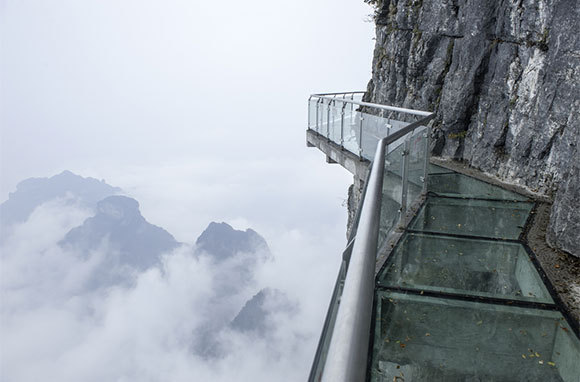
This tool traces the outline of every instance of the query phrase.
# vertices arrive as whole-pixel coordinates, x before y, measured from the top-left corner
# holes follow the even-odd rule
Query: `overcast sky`
[[[197,221],[188,231],[198,232],[208,219],[244,217],[251,220],[251,214],[271,213],[273,205],[258,206],[238,199],[257,193],[258,186],[264,192],[256,200],[278,206],[293,203],[294,188],[308,181],[314,207],[322,187],[330,200],[344,196],[349,177],[345,170],[326,165],[318,151],[305,148],[306,102],[309,93],[365,89],[370,76],[374,32],[372,23],[366,21],[372,10],[361,1],[297,1],[273,3],[265,0],[243,1],[135,1],[101,0],[17,1],[1,0],[0,37],[1,41],[0,146],[1,201],[5,200],[21,179],[52,175],[66,169],[82,175],[101,178],[138,196],[143,209],[183,240],[184,236],[169,223],[182,219],[172,215],[171,200],[188,207]],[[219,206],[226,199],[235,201],[236,206]]]
[[[50,176],[67,169],[81,175],[103,179],[139,200],[145,219],[168,230],[180,241],[193,242],[210,221],[226,221],[238,228],[253,228],[266,238],[281,268],[274,267],[262,277],[288,291],[298,287],[306,265],[311,277],[320,277],[320,283],[306,286],[324,288],[315,299],[300,301],[309,318],[319,320],[326,308],[345,239],[347,186],[353,181],[347,170],[326,164],[322,153],[305,145],[308,94],[316,92],[364,90],[370,75],[375,25],[367,21],[372,10],[363,1],[299,0],[279,2],[266,1],[106,0],[0,0],[0,202],[5,200],[23,178]],[[294,298],[310,291],[296,289]],[[287,270],[283,276],[275,277],[283,269]]]

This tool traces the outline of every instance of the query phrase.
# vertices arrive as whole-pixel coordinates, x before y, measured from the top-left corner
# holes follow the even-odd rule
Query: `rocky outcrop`
[[[434,111],[438,115],[434,122],[432,154],[463,161],[502,180],[524,186],[533,191],[554,198],[552,214],[547,236],[549,243],[580,257],[580,181],[579,177],[580,155],[580,42],[577,26],[580,22],[580,5],[577,0],[513,0],[509,1],[481,0],[386,0],[373,2],[376,7],[376,44],[372,68],[374,72],[364,100]]]
[[[221,223],[211,222],[204,232],[200,235],[196,241],[196,253],[204,252],[210,254],[212,258],[217,262],[230,258],[239,253],[259,253],[269,257],[270,253],[267,243],[257,232],[251,229],[247,229],[244,231],[236,230],[228,224],[224,222]]]
[[[347,231],[346,236],[348,241],[351,237],[353,228],[357,217],[357,213],[364,189],[364,184],[365,180],[360,179],[356,174],[353,178],[353,184],[348,188],[347,209],[348,213],[347,218]]]
[[[108,197],[98,203],[96,215],[86,220],[82,225],[71,230],[59,244],[63,247],[74,249],[83,253],[98,249],[103,245],[108,246],[108,252],[117,252],[119,257],[108,259],[110,268],[119,265],[125,265],[140,270],[146,269],[159,263],[161,255],[174,249],[181,245],[169,233],[162,228],[149,223],[140,213],[139,204],[136,200],[125,196],[116,195]]]
[[[213,291],[217,300],[233,293],[253,283],[256,270],[259,266],[272,258],[271,253],[265,239],[252,229],[237,230],[225,222],[219,223],[211,222],[198,238],[194,250],[194,255],[198,257],[206,257],[216,269],[214,276],[214,282]]]
[[[250,299],[231,322],[231,328],[237,331],[247,333],[252,333],[265,338],[276,326],[276,320],[274,316],[277,314],[283,314],[290,315],[296,312],[297,308],[296,304],[291,301],[285,293],[277,289],[268,288],[264,288]]]

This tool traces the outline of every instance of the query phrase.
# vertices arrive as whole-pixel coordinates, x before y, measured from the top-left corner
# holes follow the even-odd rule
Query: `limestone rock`
[[[259,253],[264,254],[268,257],[270,253],[267,243],[256,231],[249,229],[244,231],[236,230],[228,224],[224,222],[221,223],[211,222],[204,232],[196,239],[197,253],[205,252],[211,255],[214,260],[219,262],[232,257],[238,253]]]
[[[273,316],[277,314],[281,314],[291,315],[296,312],[297,308],[296,304],[290,300],[286,294],[280,290],[269,288],[264,288],[246,302],[244,306],[232,321],[230,326],[237,331],[247,333],[253,333],[259,336],[263,337],[269,334],[276,326],[276,320]]]
[[[524,186],[532,190],[554,198],[548,239],[551,244],[580,257],[580,199],[577,194],[580,187],[578,149],[580,142],[580,42],[577,26],[580,22],[580,5],[578,0],[527,0],[503,2],[492,0],[385,0],[376,2],[376,44],[372,66],[373,72],[365,97],[367,101],[435,111],[438,116],[434,122],[432,154],[463,161],[502,180]]]
[[[72,248],[83,253],[97,249],[106,243],[110,251],[119,252],[115,262],[121,265],[127,265],[140,270],[146,269],[159,263],[161,255],[174,249],[181,245],[169,233],[162,228],[149,223],[141,214],[139,210],[139,203],[135,200],[125,196],[116,195],[105,198],[97,204],[97,214],[93,217],[87,219],[82,225],[71,230],[59,244],[63,247]]]

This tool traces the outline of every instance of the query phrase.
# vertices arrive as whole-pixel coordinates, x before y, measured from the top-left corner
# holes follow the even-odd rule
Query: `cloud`
[[[269,381],[273,379],[283,381],[305,380],[309,370],[336,270],[316,254],[324,245],[308,234],[294,230],[272,241],[273,259],[258,264],[252,280],[247,282],[231,277],[244,257],[232,258],[218,265],[207,256],[195,256],[192,246],[185,245],[163,256],[162,265],[129,275],[130,282],[111,287],[89,290],[83,287],[102,258],[109,255],[106,245],[94,251],[88,258],[61,248],[57,244],[70,228],[80,224],[91,212],[57,199],[42,205],[33,212],[28,221],[18,226],[2,248],[0,333],[2,333],[0,379],[12,382],[36,380],[83,381],[223,381],[238,380]],[[228,325],[248,300],[264,287],[277,288],[296,304],[297,309],[278,309],[277,300],[266,303],[273,327],[266,337],[235,331]],[[205,356],[195,347],[200,331],[208,331],[211,338],[223,351],[217,356]],[[225,296],[216,296],[216,291],[226,282],[232,287]]]
[[[303,148],[306,123],[306,99],[313,91],[362,90],[370,77],[373,25],[361,21],[372,10],[362,2],[338,4],[330,0],[316,1],[300,0],[274,6],[266,0],[197,2],[178,0],[113,1],[109,0],[62,1],[57,4],[33,0],[6,0],[1,13],[0,36],[4,54],[0,71],[0,110],[0,147],[0,201],[23,178],[69,169],[76,172],[83,167],[102,169],[103,162],[153,165],[168,159],[227,159],[246,162],[257,152],[283,153],[300,157],[295,148]],[[319,36],[333,30],[332,37],[324,39]]]
[[[41,176],[66,170],[106,180],[140,201],[142,214],[152,223],[164,227],[181,242],[192,243],[210,221],[226,221],[239,228],[252,228],[266,238],[274,258],[255,269],[253,280],[217,302],[213,292],[225,271],[235,269],[234,261],[221,270],[204,257],[192,257],[187,245],[166,256],[162,267],[126,274],[127,282],[115,287],[87,290],[87,281],[110,252],[105,243],[86,257],[55,245],[69,229],[80,224],[89,212],[57,203],[40,207],[27,222],[18,227],[1,249],[0,379],[12,382],[38,380],[81,381],[157,381],[304,380],[310,367],[345,242],[346,210],[340,206],[351,178],[343,168],[325,165],[323,154],[305,147],[306,99],[311,92],[364,89],[370,75],[373,26],[360,21],[370,10],[362,1],[341,4],[328,0],[317,2],[305,0],[275,4],[261,0],[245,2],[135,1],[94,0],[53,2],[1,0],[0,39],[5,53],[0,72],[0,136],[0,200],[4,200],[20,179]],[[278,324],[268,338],[256,339],[223,326],[253,296],[264,287],[277,288],[299,307],[293,317],[277,312],[273,317]],[[195,352],[196,336],[210,326],[213,339],[229,350],[220,357],[209,359]],[[319,37],[332,30],[332,39]]]

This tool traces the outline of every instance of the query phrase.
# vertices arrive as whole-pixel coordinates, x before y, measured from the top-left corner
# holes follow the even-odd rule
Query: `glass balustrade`
[[[359,286],[346,284],[351,254],[385,258],[375,280],[372,332],[367,377],[372,381],[529,381],[577,381],[580,374],[580,344],[577,325],[571,324],[526,244],[520,241],[535,203],[525,196],[429,163],[429,129],[425,126],[432,114],[361,102],[361,93],[341,93],[330,95],[315,95],[309,101],[309,129],[362,160],[371,161],[371,169],[367,185],[375,175],[378,198],[365,189],[336,283],[309,380],[324,381],[324,373],[337,317],[350,308],[341,304],[342,291]],[[360,218],[368,229],[371,221],[379,232],[374,251],[362,253],[352,247],[370,239],[356,236]],[[422,200],[422,205],[407,227],[401,227],[402,218],[410,206]],[[365,200],[371,200],[378,217],[359,216]],[[387,242],[397,228],[401,235],[393,249]],[[384,156],[376,159],[375,152],[383,147]],[[352,347],[353,343],[344,344],[340,339],[337,346]],[[333,367],[353,367],[334,362]],[[368,342],[361,341],[363,350],[369,348]],[[355,367],[367,368],[366,363]]]
[[[421,120],[416,116],[407,116],[398,111],[375,110],[378,114],[370,114],[368,104],[364,107],[356,103],[361,101],[361,94],[339,94],[320,97],[311,97],[309,101],[309,128],[338,146],[363,160],[373,161],[379,142],[382,138],[387,138],[405,128],[414,120]],[[412,203],[422,195],[428,155],[427,127],[417,124],[398,138],[389,140],[385,145],[385,156],[372,166],[381,166],[384,175],[382,184],[380,212],[379,235],[378,246],[382,245],[392,231],[397,226],[404,211],[405,203]],[[319,381],[323,373],[343,290],[351,253],[356,238],[353,234],[349,246],[343,254],[343,259],[317,350],[310,377],[310,381]],[[356,233],[360,210],[360,205],[352,232]],[[361,198],[365,198],[366,190]]]
[[[346,150],[367,160],[372,160],[379,140],[400,130],[409,124],[412,117],[403,113],[390,112],[385,116],[378,110],[376,114],[361,111],[362,107],[352,102],[360,102],[362,94],[340,94],[321,97],[311,97],[309,101],[309,128]],[[401,142],[395,142],[396,147]],[[365,107],[371,112],[371,108]]]

